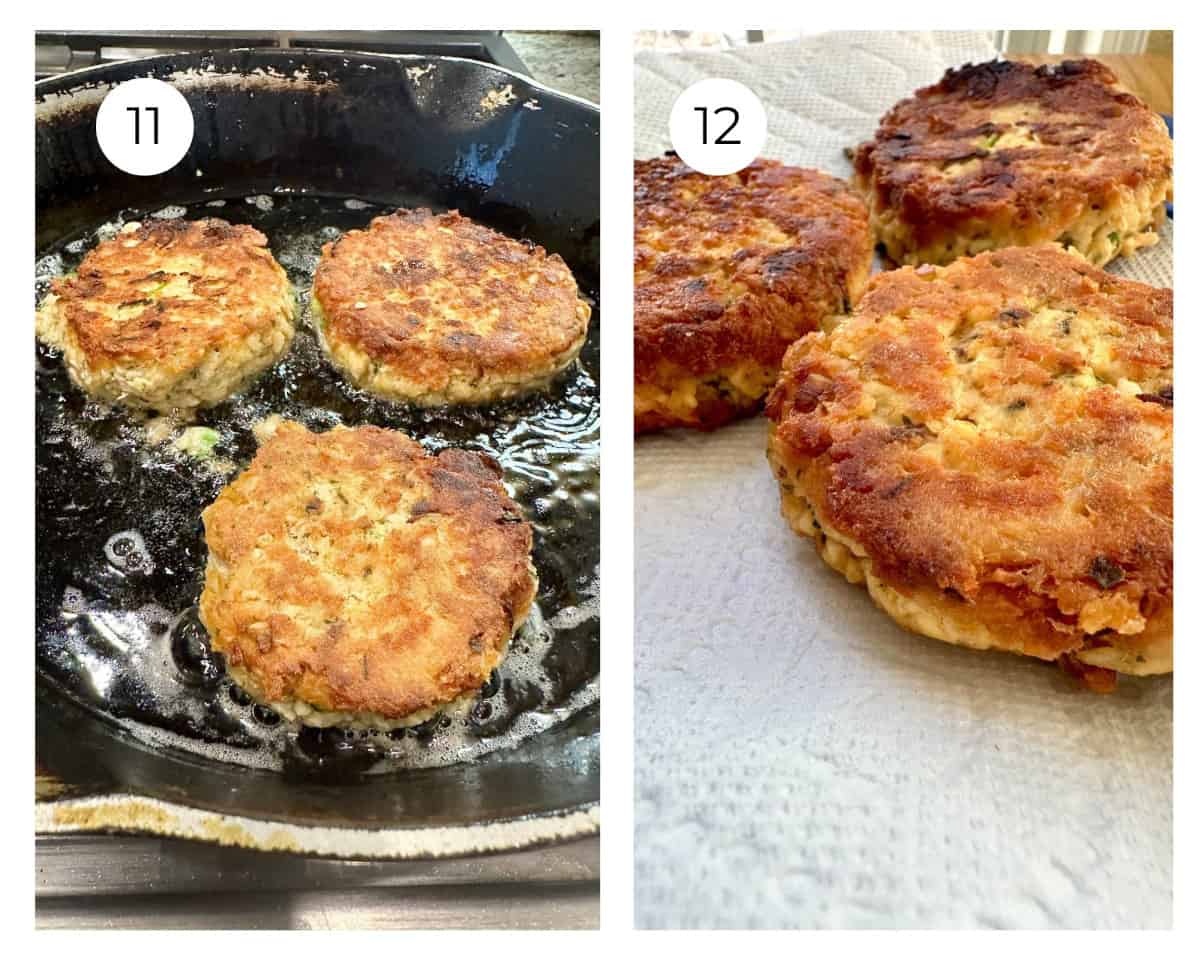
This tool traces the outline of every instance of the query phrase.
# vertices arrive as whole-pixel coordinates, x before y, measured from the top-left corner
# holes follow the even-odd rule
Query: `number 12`
[[[736,145],[741,144],[740,139],[726,139],[739,122],[740,117],[736,108],[726,106],[717,108],[713,112],[715,116],[723,113],[730,113],[734,117],[726,128],[713,142],[719,145]],[[701,144],[708,144],[708,107],[694,107],[693,109],[701,114]]]
[[[145,110],[149,113],[153,113],[153,142],[156,146],[159,142],[159,107],[126,107],[127,112],[133,112],[134,116],[134,141],[136,145],[140,145],[140,122],[141,110]]]

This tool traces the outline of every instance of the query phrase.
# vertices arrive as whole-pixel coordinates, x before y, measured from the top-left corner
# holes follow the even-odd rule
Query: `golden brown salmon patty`
[[[367,230],[353,230],[324,247],[314,280],[312,306],[322,343],[337,367],[358,387],[382,396],[424,405],[487,403],[541,389],[574,360],[586,339],[591,308],[580,298],[573,274],[558,254],[548,255],[543,248],[511,239],[454,212],[436,215],[418,208],[374,219]]]
[[[1010,246],[1053,242],[1076,249],[1097,266],[1155,242],[1172,189],[1173,145],[1163,120],[1135,97],[1121,89],[1109,69],[1093,60],[1068,61],[1054,67],[997,61],[949,70],[938,84],[918,90],[884,116],[874,139],[859,146],[855,156],[855,183],[868,199],[873,230],[892,260],[900,264],[947,263],[962,255]]]
[[[484,455],[451,449],[432,456],[402,433],[369,426],[312,433],[297,423],[283,421],[261,447],[250,465],[203,513],[209,558],[199,612],[215,649],[225,655],[230,674],[253,698],[306,725],[387,728],[422,722],[442,707],[481,688],[502,658],[513,633],[527,617],[538,585],[530,560],[532,531],[502,485],[499,465]]]
[[[1173,551],[1172,544],[1172,292],[1110,276],[1052,245],[989,252],[942,267],[905,268],[874,277],[856,311],[834,330],[809,336],[790,348],[767,408],[773,425],[768,455],[782,488],[783,512],[796,531],[815,538],[822,557],[852,582],[864,582],[876,602],[903,626],[929,636],[975,648],[998,648],[1093,670],[1152,675],[1172,670]]]
[[[222,402],[276,362],[287,350],[294,332],[295,301],[287,275],[268,250],[265,236],[251,227],[211,219],[194,221],[159,220],[128,224],[114,237],[99,244],[85,256],[75,274],[55,279],[37,314],[37,336],[62,352],[70,377],[82,390],[99,399],[137,409],[187,412]]]
[[[860,295],[868,275],[872,253],[865,207],[844,183],[818,172],[759,159],[736,174],[711,178],[693,171],[677,158],[670,156],[635,162],[635,296],[634,313],[635,433],[680,426],[712,429],[757,410],[777,376],[780,360],[791,341],[818,327],[828,317],[846,312]]]

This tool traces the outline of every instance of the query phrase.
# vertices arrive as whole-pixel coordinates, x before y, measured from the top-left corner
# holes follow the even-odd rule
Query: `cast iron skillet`
[[[453,209],[563,255],[585,291],[595,296],[599,285],[599,112],[594,106],[560,95],[504,70],[456,58],[366,55],[313,51],[247,50],[159,57],[85,70],[37,84],[37,248],[40,254],[111,219],[121,211],[149,211],[224,197],[273,196],[351,197],[385,207],[420,204]],[[542,832],[544,837],[594,831],[599,794],[598,703],[510,750],[497,751],[470,763],[363,778],[351,772],[270,772],[216,762],[134,739],[72,695],[44,669],[39,672],[37,703],[38,765],[58,803],[116,796],[144,798],[219,817],[244,817],[289,826],[377,832],[497,825],[479,848],[498,849],[526,842],[539,831],[513,834],[501,828],[517,819],[571,824]],[[182,90],[195,115],[195,138],[187,157],[169,173],[147,179],[125,175],[103,159],[94,136],[95,111],[109,86],[141,75],[170,80]],[[39,519],[38,568],[39,631],[46,603],[56,603],[64,581],[54,573],[64,544],[47,538]],[[120,816],[62,820],[64,830],[88,824],[105,828],[179,832],[134,803],[122,800]],[[385,847],[334,841],[327,854],[363,856]],[[597,314],[584,363],[598,377]],[[598,665],[598,619],[581,643]],[[486,93],[507,89],[498,108],[480,110]],[[463,853],[474,840],[445,847]]]

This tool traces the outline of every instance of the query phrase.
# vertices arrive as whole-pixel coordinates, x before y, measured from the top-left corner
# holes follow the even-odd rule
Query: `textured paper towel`
[[[1171,924],[1171,679],[1122,679],[1115,696],[1082,693],[1057,668],[1010,655],[974,652],[907,634],[874,607],[863,588],[845,583],[780,518],[777,489],[765,462],[765,422],[760,418],[705,435],[681,431],[636,442],[636,909],[638,926],[999,927],[1162,927]],[[665,150],[667,117],[675,94],[705,75],[743,80],[765,100],[770,133],[764,154],[848,176],[842,148],[868,138],[886,107],[951,66],[993,55],[984,34],[899,35],[862,33],[834,35],[719,54],[640,54],[636,60],[636,151],[646,157]],[[1113,267],[1114,272],[1161,285],[1171,284],[1170,228],[1161,245]]]

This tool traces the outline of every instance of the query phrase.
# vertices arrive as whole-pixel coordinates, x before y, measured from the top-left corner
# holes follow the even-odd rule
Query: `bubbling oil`
[[[240,765],[293,772],[361,775],[463,762],[515,744],[567,719],[598,700],[599,634],[598,602],[599,512],[598,309],[580,360],[544,394],[483,408],[420,409],[379,399],[353,388],[324,360],[308,320],[309,289],[322,246],[348,229],[363,227],[387,209],[357,198],[259,194],[149,212],[127,211],[83,236],[67,238],[37,260],[34,283],[39,301],[54,277],[75,269],[86,251],[134,219],[217,216],[260,228],[292,282],[301,311],[290,353],[241,395],[197,415],[196,423],[219,432],[213,459],[246,467],[257,449],[252,427],[274,413],[316,429],[367,424],[403,430],[433,452],[455,445],[488,453],[502,463],[507,486],[534,528],[534,562],[540,578],[539,597],[503,661],[480,691],[417,727],[387,732],[305,728],[252,701],[226,674],[222,657],[212,651],[196,610],[207,557],[200,514],[231,477],[190,458],[144,418],[89,400],[70,383],[59,356],[39,344],[37,359],[37,650],[39,670],[56,687],[143,741]]]

